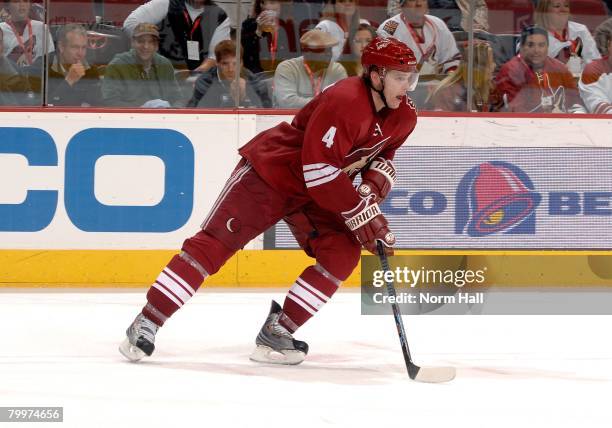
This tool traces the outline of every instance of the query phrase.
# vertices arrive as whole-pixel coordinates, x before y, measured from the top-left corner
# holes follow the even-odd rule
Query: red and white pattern
[[[171,271],[167,266],[159,275],[155,282],[152,286],[157,289],[169,299],[175,303],[179,307],[186,303],[195,293],[194,289],[175,273]]]
[[[195,293],[207,275],[203,275],[198,269],[191,264],[187,257],[179,255],[175,255],[157,278],[150,288],[147,294],[147,303],[142,311],[145,316],[160,326],[191,298]]]
[[[295,302],[311,314],[314,315],[329,299],[329,298],[299,277],[298,278],[289,291],[287,297]]]
[[[341,282],[319,265],[308,267],[296,280],[296,281],[288,292],[284,303],[283,310],[285,318],[281,318],[279,322],[292,332],[302,325],[325,305],[337,290]]]
[[[305,183],[307,188],[314,187],[328,182],[333,180],[340,174],[341,170],[331,165],[323,163],[315,163],[317,164],[304,165],[303,170]]]

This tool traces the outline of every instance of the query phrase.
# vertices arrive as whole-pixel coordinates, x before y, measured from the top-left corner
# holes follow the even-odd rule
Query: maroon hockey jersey
[[[350,210],[361,201],[352,183],[355,176],[376,157],[392,159],[397,148],[403,144],[416,126],[416,108],[408,97],[396,110],[385,108],[376,113],[370,89],[360,77],[352,77],[340,81],[327,88],[299,111],[290,125],[285,122],[259,134],[239,150],[240,154],[247,159],[266,183],[279,192],[305,202],[312,200],[322,208],[337,213]]]

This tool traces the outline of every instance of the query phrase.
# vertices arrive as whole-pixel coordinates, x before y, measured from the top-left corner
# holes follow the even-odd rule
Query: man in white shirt
[[[385,37],[393,37],[407,44],[415,54],[419,65],[420,74],[435,74],[452,72],[458,67],[461,57],[454,38],[447,26],[441,19],[427,14],[428,10],[427,0],[403,0],[402,7],[402,12],[383,22],[378,29],[378,35]]]
[[[587,64],[581,76],[578,86],[581,97],[589,113],[600,114],[612,114],[612,56],[609,55],[612,53],[612,18],[609,18],[597,27],[594,32],[594,36],[599,50],[602,54],[603,58],[595,60]]]
[[[10,59],[19,67],[27,67],[32,65],[36,59],[45,54],[44,44],[45,38],[47,43],[47,53],[54,52],[54,44],[49,32],[43,22],[29,19],[31,5],[30,0],[9,0],[8,4],[8,10],[10,17],[4,22],[0,23],[0,28],[3,32],[4,36],[3,43],[3,49],[4,55]]]

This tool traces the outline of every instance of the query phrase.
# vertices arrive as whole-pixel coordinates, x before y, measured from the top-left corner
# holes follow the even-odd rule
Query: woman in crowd
[[[555,58],[566,64],[571,72],[576,76],[580,74],[586,64],[601,57],[598,51],[594,40],[586,26],[577,22],[569,20],[570,14],[570,0],[539,0],[534,15],[535,24],[548,30],[549,48],[548,53],[550,57]]]
[[[487,42],[480,40],[475,40],[473,51],[474,62],[472,78],[472,105],[468,107],[467,103],[468,81],[467,42],[461,46],[461,54],[464,59],[455,72],[450,74],[438,84],[426,102],[429,107],[436,110],[451,111],[471,111],[482,112],[491,111],[493,101],[491,96],[493,84],[493,74],[496,65],[493,58],[493,50]]]
[[[354,54],[351,42],[359,28],[360,24],[369,24],[369,22],[360,18],[357,0],[328,0],[323,9],[321,20],[315,28],[329,33],[340,42],[332,48],[332,61],[341,61],[339,62],[351,61],[351,55]]]
[[[343,64],[347,72],[348,76],[361,76],[363,73],[363,68],[361,64],[361,59],[362,53],[365,47],[376,35],[376,29],[368,24],[360,24],[351,41],[351,48],[353,60]]]

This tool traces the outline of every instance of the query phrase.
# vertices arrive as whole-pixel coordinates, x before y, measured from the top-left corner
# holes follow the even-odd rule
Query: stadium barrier
[[[133,286],[149,284],[186,237],[196,232],[238,159],[236,149],[260,131],[292,118],[290,114],[172,111],[102,111],[86,112],[66,111],[4,111],[0,120],[0,267],[0,286]],[[414,134],[395,157],[400,173],[396,187],[383,208],[399,238],[400,254],[463,254],[477,261],[491,253],[573,256],[536,267],[558,270],[559,278],[601,277],[601,271],[592,264],[607,265],[612,239],[612,141],[609,137],[610,119],[592,116],[542,116],[423,114]],[[207,284],[215,286],[276,286],[290,284],[308,262],[280,224],[269,240],[262,236],[237,255]],[[346,284],[359,285],[359,269]]]

